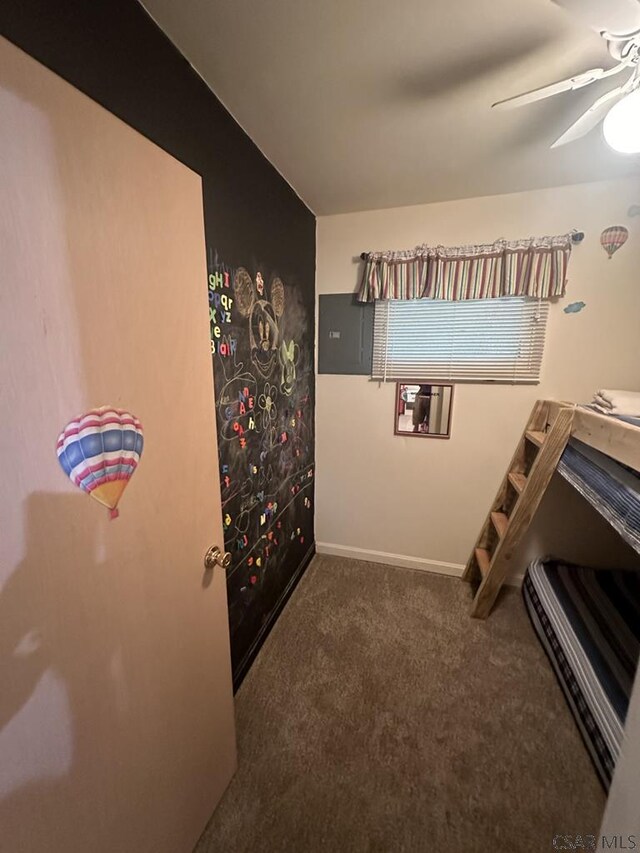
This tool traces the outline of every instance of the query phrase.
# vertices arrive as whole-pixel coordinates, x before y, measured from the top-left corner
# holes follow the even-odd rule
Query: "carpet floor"
[[[483,622],[469,618],[470,592],[468,585],[448,577],[325,556],[316,556],[272,631],[236,696],[239,768],[196,848],[196,853],[272,853],[276,851],[380,853],[403,851],[486,853],[552,851],[554,835],[597,835],[606,798],[549,664],[529,622],[518,590],[506,590],[490,618]]]

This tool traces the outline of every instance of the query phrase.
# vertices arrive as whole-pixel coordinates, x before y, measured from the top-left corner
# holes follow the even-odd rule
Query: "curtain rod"
[[[580,243],[584,238],[585,234],[581,231],[573,231],[571,234],[571,241],[574,243]],[[371,253],[369,252],[363,252],[359,255],[361,260],[366,260]]]

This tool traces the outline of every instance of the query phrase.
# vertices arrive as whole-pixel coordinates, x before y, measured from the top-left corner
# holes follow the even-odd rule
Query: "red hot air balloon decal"
[[[123,410],[110,407],[102,407],[90,411],[70,421],[60,434],[57,443],[57,454],[61,467],[73,483],[109,509],[112,519],[118,516],[117,505],[140,460],[143,448],[143,427],[135,416]]]
[[[600,238],[601,245],[607,253],[610,260],[617,250],[626,243],[629,233],[627,227],[618,225],[609,227],[602,231]]]

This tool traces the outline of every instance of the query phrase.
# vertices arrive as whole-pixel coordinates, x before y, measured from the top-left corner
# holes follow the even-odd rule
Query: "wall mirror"
[[[394,431],[396,435],[439,438],[450,438],[453,395],[453,385],[448,385],[425,383],[397,383],[396,392]]]

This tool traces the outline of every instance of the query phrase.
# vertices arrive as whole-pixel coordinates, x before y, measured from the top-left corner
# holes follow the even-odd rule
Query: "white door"
[[[35,853],[179,853],[191,850],[236,766],[225,578],[224,570],[204,571],[203,558],[208,546],[223,543],[210,353],[201,178],[10,44],[0,39],[0,539],[0,850]],[[118,519],[66,479],[56,457],[57,434],[73,416],[104,404],[128,410],[143,422],[145,445],[140,464],[123,495]]]

